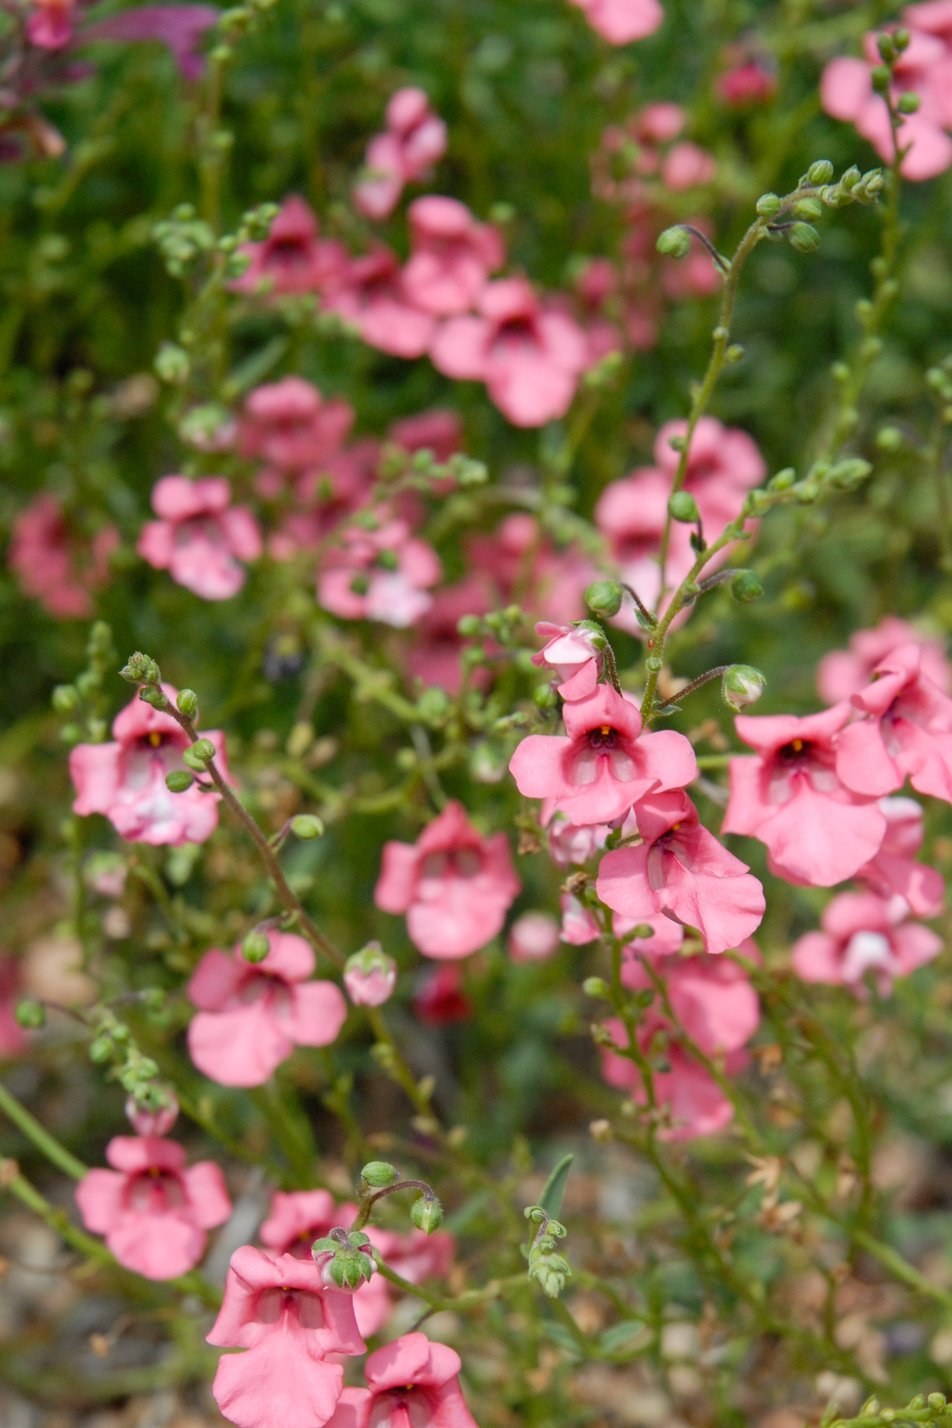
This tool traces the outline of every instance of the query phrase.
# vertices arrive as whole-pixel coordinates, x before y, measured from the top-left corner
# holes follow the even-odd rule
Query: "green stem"
[[[0,1109],[50,1162],[73,1179],[80,1180],[88,1173],[88,1167],[74,1156],[31,1115],[0,1081]]]

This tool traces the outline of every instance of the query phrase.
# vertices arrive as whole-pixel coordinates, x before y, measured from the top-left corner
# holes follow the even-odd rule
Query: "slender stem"
[[[74,1156],[31,1115],[0,1081],[0,1109],[50,1162],[75,1180],[80,1180],[88,1173],[88,1167]]]

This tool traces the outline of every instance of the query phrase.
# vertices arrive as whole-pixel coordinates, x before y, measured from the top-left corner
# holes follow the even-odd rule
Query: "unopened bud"
[[[413,1203],[410,1208],[410,1218],[415,1227],[428,1234],[437,1229],[442,1222],[443,1216],[442,1206],[435,1196],[420,1195]]]
[[[656,248],[659,253],[679,259],[685,257],[689,253],[691,245],[691,236],[681,225],[675,225],[664,230],[659,236],[656,243]]]
[[[585,591],[585,602],[589,610],[594,614],[609,617],[616,615],[621,608],[623,593],[620,585],[615,581],[604,580],[593,582]]]
[[[756,211],[761,217],[773,218],[780,212],[782,205],[781,197],[772,192],[768,192],[759,197],[756,204]]]
[[[22,1028],[28,1030],[40,1029],[46,1025],[46,1011],[42,1003],[33,999],[23,999],[17,1003],[14,1014],[15,1021]]]
[[[262,962],[268,955],[270,948],[269,938],[264,933],[253,931],[246,935],[241,944],[242,957],[248,962],[254,964]]]
[[[198,713],[199,706],[198,697],[195,691],[186,688],[179,691],[176,701],[177,708],[183,715],[190,719],[195,719]]]
[[[736,664],[728,667],[724,672],[721,683],[721,691],[724,702],[733,712],[739,712],[756,702],[761,697],[766,683],[764,675],[752,666]]]
[[[371,1161],[364,1165],[360,1173],[360,1179],[368,1185],[374,1188],[384,1188],[395,1183],[398,1178],[398,1172],[391,1163],[379,1161]]]
[[[802,253],[811,253],[817,250],[820,245],[820,236],[815,227],[808,223],[802,222],[795,222],[789,231],[789,240],[793,248]]]
[[[688,524],[695,524],[699,519],[699,513],[695,499],[690,492],[679,490],[670,496],[668,502],[668,511],[673,520]]]
[[[820,185],[828,183],[832,179],[834,172],[834,166],[829,160],[822,159],[812,162],[807,172],[807,178],[811,184]]]
[[[901,93],[897,101],[897,108],[899,112],[904,115],[910,115],[916,113],[920,109],[921,103],[919,95],[911,91]]]
[[[321,819],[315,815],[305,814],[300,814],[293,817],[290,821],[290,830],[295,837],[301,840],[311,840],[323,836],[325,828]]]
[[[371,942],[347,959],[342,978],[353,1005],[376,1006],[384,1004],[390,998],[396,985],[397,965],[394,960],[385,954],[378,942]]]
[[[184,769],[171,771],[165,778],[165,783],[168,790],[173,793],[183,793],[191,787],[194,781],[192,773]]]
[[[136,652],[129,656],[128,663],[119,670],[120,676],[128,682],[137,684],[141,683],[153,685],[160,682],[161,676],[157,663],[147,655],[141,652]]]
[[[731,592],[734,598],[742,603],[748,603],[760,597],[763,593],[764,587],[760,577],[750,570],[741,570],[731,580]]]

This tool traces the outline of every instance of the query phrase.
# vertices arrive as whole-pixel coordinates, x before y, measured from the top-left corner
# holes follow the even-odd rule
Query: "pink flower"
[[[19,959],[7,954],[0,954],[0,1061],[19,1056],[28,1046],[27,1035],[16,1019],[16,1009],[23,995],[21,984]]]
[[[559,924],[546,913],[536,911],[523,914],[513,924],[510,930],[507,946],[509,957],[516,962],[532,962],[546,960],[554,954],[558,947],[560,936]]]
[[[27,21],[26,29],[27,37],[31,43],[43,49],[54,50],[65,48],[73,38],[73,23],[76,0],[33,0],[33,10]]]
[[[427,1025],[439,1027],[451,1025],[468,1019],[472,1014],[472,1004],[463,989],[461,972],[458,966],[447,963],[435,969],[421,980],[412,1002],[414,1012],[421,1022]]]
[[[151,1138],[162,1137],[171,1130],[177,1119],[179,1111],[178,1101],[172,1088],[168,1086],[165,1090],[165,1099],[154,1106],[140,1105],[132,1094],[128,1097],[125,1106],[125,1112],[138,1136]]]
[[[220,12],[217,7],[200,4],[156,4],[135,7],[110,16],[84,28],[78,37],[83,43],[103,40],[129,43],[160,41],[170,50],[183,77],[188,80],[197,80],[204,71],[204,60],[199,48],[202,37],[219,20]]]
[[[658,557],[661,539],[667,520],[667,504],[671,489],[671,474],[653,468],[639,468],[628,475],[608,484],[601,493],[595,508],[595,522],[609,544],[609,549],[623,581],[632,586],[650,609],[655,607],[661,592],[661,573]],[[666,568],[667,585],[677,585],[688,574],[696,558],[690,543],[690,527],[676,522],[671,529]],[[633,616],[621,611],[619,621],[627,628],[635,623]]]
[[[561,683],[556,686],[563,700],[575,700],[589,696],[595,691],[599,678],[603,640],[593,627],[588,627],[584,624],[571,627],[542,622],[536,624],[535,633],[547,642],[542,650],[532,655],[532,664],[538,667],[548,667],[555,670]]]
[[[775,97],[777,90],[777,75],[763,57],[745,57],[741,54],[733,57],[733,63],[718,76],[715,86],[717,96],[726,107],[732,109],[748,109],[763,106]]]
[[[907,776],[917,791],[952,803],[952,701],[922,671],[922,653],[917,645],[906,645],[892,651],[875,670],[872,683],[852,696],[852,704],[863,715],[840,734],[836,764],[837,775],[854,792],[877,796],[899,790]]]
[[[283,471],[296,472],[320,465],[339,451],[352,426],[354,414],[348,403],[338,399],[326,400],[310,382],[291,376],[276,383],[259,386],[246,399],[238,432],[239,449],[244,457],[256,457]]]
[[[911,90],[919,98],[919,110],[904,118],[897,138],[900,149],[910,148],[900,167],[905,178],[916,181],[932,178],[952,165],[952,141],[946,131],[952,126],[952,106],[948,103],[952,78],[952,36],[942,11],[924,5],[911,7],[903,16],[910,32],[910,42],[894,67],[893,98]],[[824,109],[833,117],[853,123],[858,132],[869,141],[887,164],[894,160],[894,143],[888,110],[884,98],[873,91],[870,69],[880,64],[875,33],[864,35],[865,61],[847,56],[834,59],[824,69],[819,92]]]
[[[504,832],[484,838],[471,825],[462,806],[454,801],[426,828],[414,846],[393,841],[384,846],[382,871],[374,893],[376,905],[387,913],[406,914],[409,937],[425,956],[441,959],[459,959],[487,945],[501,929],[506,912],[520,889]]]
[[[365,174],[356,185],[354,192],[355,203],[360,212],[370,219],[386,218],[395,208],[406,183],[422,178],[445,154],[447,137],[445,124],[430,108],[427,95],[417,88],[409,87],[397,91],[388,103],[385,117],[386,131],[370,141],[365,161]]]
[[[699,929],[708,953],[717,953],[739,946],[760,924],[766,907],[761,883],[701,825],[692,802],[681,792],[650,795],[638,804],[637,819],[642,845],[609,851],[601,861],[596,889],[601,900],[614,910],[636,920],[661,913],[683,925]]]
[[[462,447],[462,429],[459,415],[450,409],[434,408],[395,422],[388,430],[388,440],[410,454],[424,449],[431,450],[437,462],[445,463]]]
[[[339,1407],[331,1421],[331,1428],[478,1428],[464,1401],[458,1377],[461,1365],[458,1354],[447,1346],[429,1340],[423,1333],[413,1332],[404,1335],[370,1355],[364,1368],[369,1388],[345,1389]]]
[[[243,958],[240,945],[230,954],[214,948],[203,956],[188,984],[189,997],[200,1010],[190,1023],[188,1034],[189,1051],[198,1070],[223,1085],[243,1087],[263,1085],[297,1046],[327,1046],[335,1041],[348,1012],[341,990],[328,981],[309,981],[315,965],[314,952],[304,939],[294,934],[269,931],[269,952],[261,962],[252,964]]]
[[[217,827],[219,795],[203,791],[197,782],[183,793],[172,794],[165,784],[166,774],[181,767],[181,755],[191,742],[172,716],[156,710],[137,697],[116,718],[112,726],[113,742],[79,745],[69,752],[70,775],[77,792],[72,811],[83,816],[98,813],[105,815],[124,839],[156,845],[175,845],[204,842]],[[201,734],[216,746],[216,763],[224,776],[228,777],[223,733],[207,730]],[[165,695],[174,703],[177,691],[164,684]]]
[[[242,562],[259,558],[263,544],[257,524],[247,508],[229,506],[230,488],[226,479],[213,477],[192,481],[178,474],[161,478],[152,491],[152,505],[159,519],[145,524],[136,547],[139,554],[157,569],[168,570],[175,581],[206,600],[225,600],[236,594],[246,580]]]
[[[326,1237],[335,1227],[346,1227],[356,1216],[357,1206],[350,1203],[337,1204],[329,1192],[322,1190],[291,1192],[275,1192],[272,1197],[269,1218],[261,1225],[260,1238],[274,1256],[290,1255],[311,1263],[311,1246],[316,1239]],[[353,1308],[358,1329],[362,1337],[368,1337],[378,1332],[388,1320],[392,1309],[392,1302],[385,1280],[376,1273],[353,1293]]]
[[[327,297],[326,307],[352,325],[366,343],[392,355],[407,359],[419,358],[429,349],[435,328],[435,317],[416,306],[406,288],[402,271],[396,255],[388,248],[378,245],[372,252],[351,261],[345,277],[337,289]]]
[[[767,845],[775,873],[809,885],[827,887],[852,876],[880,849],[886,829],[885,817],[873,799],[853,793],[837,774],[837,738],[849,718],[849,705],[842,704],[803,719],[790,716],[738,716],[734,724],[741,739],[758,751],[758,756],[730,760],[730,796],[722,831],[752,835]]]
[[[505,255],[501,237],[495,228],[478,223],[463,203],[449,197],[427,196],[414,200],[407,212],[411,236],[411,252],[403,274],[404,289],[413,304],[421,310],[444,316],[466,312],[475,305],[492,271],[503,265]]]
[[[489,283],[479,297],[480,316],[461,316],[448,319],[436,332],[429,351],[435,367],[450,378],[484,381],[491,399],[514,426],[534,427],[565,414],[575,394],[578,379],[590,360],[585,335],[571,318],[542,304],[524,279],[512,278]]]
[[[920,633],[913,625],[889,615],[876,628],[856,632],[850,639],[848,651],[832,651],[821,659],[817,668],[817,689],[827,704],[845,700],[868,684],[877,666],[899,646],[914,644],[921,650],[921,671],[944,693],[948,694],[952,685],[952,674],[942,641]]]
[[[415,644],[406,657],[409,672],[427,684],[439,687],[454,695],[460,691],[462,676],[460,657],[466,642],[459,632],[459,620],[466,614],[485,614],[492,606],[492,601],[483,577],[478,573],[453,586],[441,586],[435,592],[428,608],[419,616],[414,625]],[[482,670],[475,673],[476,682],[485,677],[486,671]]]
[[[659,0],[572,0],[584,13],[590,25],[612,45],[621,45],[642,39],[655,32],[663,22],[664,14]]]
[[[185,1151],[180,1145],[155,1137],[114,1137],[106,1147],[106,1158],[113,1170],[93,1169],[83,1177],[76,1189],[76,1199],[86,1228],[105,1236],[107,1246],[122,1265],[155,1280],[172,1279],[192,1269],[203,1256],[207,1238],[206,1231],[223,1223],[231,1214],[231,1204],[220,1169],[211,1162],[200,1162],[185,1170]]]
[[[902,899],[886,899],[873,892],[847,892],[837,896],[828,905],[821,918],[822,932],[808,933],[793,945],[792,960],[794,971],[805,981],[858,987],[868,973],[872,973],[882,995],[888,993],[895,976],[905,976],[936,957],[943,948],[942,939],[924,926],[904,921],[908,907]]]
[[[696,426],[689,450],[684,487],[696,500],[704,524],[719,529],[735,518],[748,491],[761,483],[766,473],[766,465],[753,439],[741,429],[725,427],[712,417],[701,417]],[[679,420],[667,423],[659,431],[655,440],[654,455],[658,468],[672,479],[680,464],[680,454],[671,445],[671,438],[684,439],[687,428],[686,422]]]
[[[366,1349],[355,1321],[353,1295],[324,1286],[315,1263],[286,1255],[275,1258],[246,1245],[232,1255],[222,1307],[207,1340],[216,1346],[243,1348],[246,1352],[222,1357],[211,1391],[223,1415],[241,1428],[288,1428],[288,1424],[306,1424],[308,1428],[319,1428],[331,1418],[342,1392],[343,1368],[328,1361],[328,1355],[355,1355]]]
[[[322,607],[343,618],[376,620],[397,628],[405,628],[414,624],[429,607],[432,598],[429,592],[441,577],[441,563],[431,547],[411,534],[405,522],[382,515],[374,529],[356,523],[340,532],[339,543],[328,552],[317,578],[317,598]]]
[[[44,492],[14,518],[7,560],[25,594],[39,601],[55,618],[88,618],[93,612],[92,593],[107,582],[109,557],[119,544],[119,533],[112,525],[100,529],[90,541],[82,542],[79,532],[72,528],[60,503],[54,496]]]
[[[756,1031],[760,1017],[759,1002],[744,969],[731,959],[700,956],[683,958],[675,956],[650,957],[654,967],[663,979],[676,1022],[670,1022],[657,1001],[647,1008],[637,1028],[637,1044],[651,1066],[651,1087],[660,1118],[662,1140],[687,1140],[722,1129],[732,1118],[734,1107],[703,1064],[692,1053],[691,1044],[708,1057],[721,1059],[727,1075],[737,1073],[746,1062],[741,1049]],[[647,1106],[651,1100],[641,1069],[629,1058],[603,1048],[601,1069],[608,1083],[631,1091],[636,1104]],[[632,990],[645,991],[654,986],[641,955],[626,958],[622,978]],[[619,1052],[629,1044],[623,1022],[613,1019],[605,1024]],[[748,943],[744,952],[757,951]]]
[[[275,294],[319,293],[333,289],[343,277],[348,261],[346,250],[334,240],[320,240],[317,220],[307,203],[297,195],[291,195],[283,203],[270,228],[267,238],[260,242],[245,245],[242,250],[251,260],[245,272],[230,284],[233,290],[253,293],[265,287]]]
[[[509,767],[521,793],[530,798],[553,798],[556,808],[577,825],[611,822],[624,816],[646,794],[685,786],[696,776],[696,761],[688,739],[672,730],[642,734],[642,721],[634,704],[604,684],[586,698],[567,703],[562,707],[567,736],[529,735],[514,751]]]
[[[925,918],[937,916],[944,904],[944,881],[937,869],[916,862],[914,856],[921,846],[923,838],[923,817],[921,807],[912,799],[899,797],[880,799],[880,807],[887,820],[887,829],[882,845],[871,861],[858,870],[856,876],[883,897],[902,897],[913,916]]]

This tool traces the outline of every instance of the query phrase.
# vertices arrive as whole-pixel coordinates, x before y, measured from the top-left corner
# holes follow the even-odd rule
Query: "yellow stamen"
[[[150,745],[155,748],[160,747],[162,742],[162,735],[156,731],[149,732],[148,738]]]

